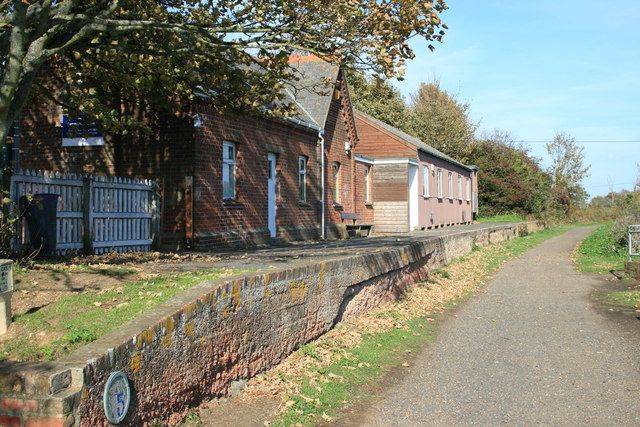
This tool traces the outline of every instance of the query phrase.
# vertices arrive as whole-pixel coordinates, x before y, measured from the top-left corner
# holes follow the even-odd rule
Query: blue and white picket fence
[[[138,251],[147,251],[151,250],[159,224],[159,200],[156,182],[152,180],[97,176],[43,171],[25,170],[13,174],[11,185],[12,201],[17,202],[21,196],[28,194],[51,193],[59,195],[57,210],[57,240],[56,251],[60,254],[85,251],[96,253]],[[28,243],[28,233],[25,225],[21,224],[14,245],[14,249],[19,249]]]

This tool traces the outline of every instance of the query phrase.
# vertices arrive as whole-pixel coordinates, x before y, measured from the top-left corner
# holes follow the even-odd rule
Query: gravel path
[[[640,386],[640,324],[632,317],[608,314],[592,304],[589,293],[602,284],[602,280],[575,272],[569,259],[572,248],[592,230],[579,228],[541,244],[503,267],[488,286],[486,292],[471,300],[442,324],[437,341],[425,349],[401,378],[391,379],[376,399],[343,423],[362,425],[521,425],[540,424],[563,425],[627,425],[640,423],[640,403],[638,390]]]

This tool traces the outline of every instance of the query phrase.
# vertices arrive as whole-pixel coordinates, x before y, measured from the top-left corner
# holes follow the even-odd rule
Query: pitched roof
[[[321,126],[306,112],[302,106],[296,99],[293,93],[285,87],[282,94],[283,98],[279,100],[277,99],[273,100],[270,104],[266,105],[261,108],[264,111],[271,110],[275,107],[285,107],[291,104],[298,106],[296,114],[290,116],[276,117],[272,117],[273,120],[283,121],[306,130],[317,132],[321,130]],[[204,90],[201,86],[197,86],[194,94],[201,99],[209,99],[214,96],[215,96],[216,92],[214,89]],[[249,65],[248,67],[259,73],[264,71],[255,65]]]
[[[469,170],[474,170],[472,166],[466,165],[458,161],[436,149],[425,143],[421,140],[398,129],[359,110],[355,110],[356,115],[358,115],[395,136],[413,145],[418,149],[428,154]]]
[[[313,55],[294,55],[289,60],[289,64],[295,71],[298,81],[292,82],[287,91],[299,107],[301,115],[309,118],[321,128],[325,127],[326,122],[333,95],[333,86],[337,78],[340,69],[337,65],[329,63]]]

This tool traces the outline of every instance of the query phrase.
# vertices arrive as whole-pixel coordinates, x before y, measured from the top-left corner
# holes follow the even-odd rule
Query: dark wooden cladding
[[[408,164],[377,164],[374,176],[374,200],[377,202],[400,201],[406,201],[408,198]]]

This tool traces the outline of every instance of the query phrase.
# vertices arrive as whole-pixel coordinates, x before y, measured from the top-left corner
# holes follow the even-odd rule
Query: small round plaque
[[[105,415],[108,421],[113,424],[118,424],[123,421],[127,414],[129,408],[131,397],[131,391],[128,379],[125,373],[121,371],[116,371],[111,374],[106,383],[103,395],[103,404]]]

